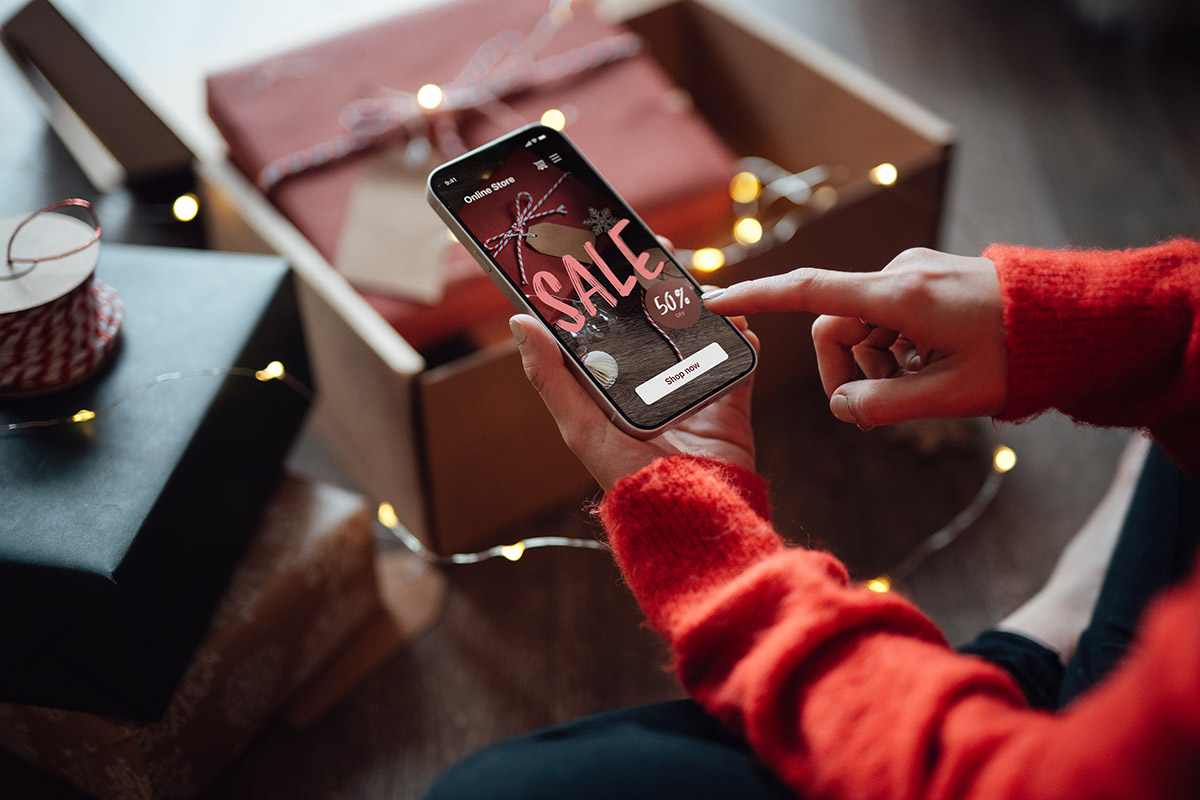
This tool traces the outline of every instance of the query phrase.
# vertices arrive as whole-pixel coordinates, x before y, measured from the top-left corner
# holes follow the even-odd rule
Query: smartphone
[[[429,203],[517,308],[538,318],[556,337],[568,366],[616,426],[634,437],[650,439],[748,378],[756,365],[756,352],[730,320],[708,311],[701,300],[699,285],[662,246],[656,237],[560,131],[538,124],[526,126],[436,168],[429,176],[426,193]]]

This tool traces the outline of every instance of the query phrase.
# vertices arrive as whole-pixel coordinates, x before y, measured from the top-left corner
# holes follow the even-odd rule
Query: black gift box
[[[260,369],[276,359],[305,386],[310,381],[291,270],[279,258],[105,244],[96,275],[117,289],[126,306],[120,346],[112,365],[80,386],[42,399],[0,400],[0,424],[59,418],[118,404],[90,421],[0,432],[0,700],[146,719],[161,716],[279,476],[283,459],[308,409],[307,396],[282,380],[259,381],[252,375],[202,374],[150,383],[161,374],[238,367]]]

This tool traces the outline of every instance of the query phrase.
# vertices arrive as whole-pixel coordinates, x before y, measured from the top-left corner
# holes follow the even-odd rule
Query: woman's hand
[[[914,418],[992,416],[1002,413],[1007,405],[1007,369],[1002,300],[994,264],[988,259],[955,256],[930,250],[906,250],[879,273],[853,273],[804,268],[781,275],[745,282],[704,295],[707,308],[721,314],[747,314],[762,311],[804,311],[819,314],[812,331],[821,379],[835,417],[865,429]]]
[[[636,472],[657,458],[678,453],[709,456],[754,470],[754,442],[750,423],[751,385],[748,381],[654,439],[645,441],[633,438],[616,428],[563,363],[562,354],[551,333],[529,315],[516,315],[510,321],[526,374],[557,422],[564,441],[591,473],[603,489],[607,490],[621,477]],[[735,320],[754,347],[758,347],[758,338],[745,328],[745,319]]]

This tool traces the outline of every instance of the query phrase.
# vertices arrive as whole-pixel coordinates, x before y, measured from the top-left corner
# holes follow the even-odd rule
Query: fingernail
[[[701,296],[702,301],[708,301],[717,298],[726,292],[726,288],[718,288],[705,292]]]
[[[831,400],[830,407],[833,414],[837,419],[844,422],[858,424],[850,409],[850,405],[847,397],[843,395],[835,395]]]
[[[519,346],[524,343],[527,335],[523,326],[516,317],[510,318],[510,328],[516,341]]]

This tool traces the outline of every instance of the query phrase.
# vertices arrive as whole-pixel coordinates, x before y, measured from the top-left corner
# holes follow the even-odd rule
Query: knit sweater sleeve
[[[1146,428],[1186,468],[1200,471],[1200,243],[1180,239],[1159,246],[1122,251],[1056,251],[994,245],[983,253],[996,264],[1003,296],[1008,355],[1009,406],[1002,418],[1017,421],[1054,407],[1077,420],[1098,425]]]
[[[617,483],[602,503],[601,512],[617,561],[652,625],[670,644],[679,676],[689,692],[713,714],[744,735],[759,756],[805,798],[955,798],[1200,797],[1200,774],[1192,765],[1200,751],[1200,696],[1193,685],[1200,666],[1200,627],[1192,623],[1200,607],[1200,578],[1156,609],[1135,658],[1115,677],[1059,717],[1029,710],[1009,677],[991,664],[953,653],[931,622],[896,594],[877,594],[851,584],[842,565],[828,554],[785,546],[768,521],[765,486],[754,473],[706,459],[678,455],[658,461]]]

